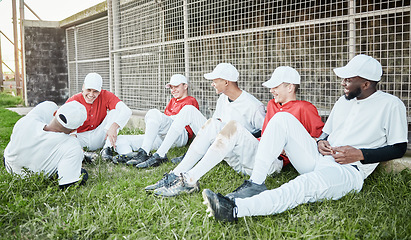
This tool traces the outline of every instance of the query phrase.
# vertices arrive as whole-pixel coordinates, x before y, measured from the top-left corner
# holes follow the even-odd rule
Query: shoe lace
[[[170,187],[174,181],[176,179],[173,179],[171,174],[167,173],[165,173],[163,178],[163,182],[166,187]]]
[[[183,173],[180,173],[180,176],[179,176],[181,180],[183,188],[184,186],[185,188],[185,180],[184,182],[185,179]]]

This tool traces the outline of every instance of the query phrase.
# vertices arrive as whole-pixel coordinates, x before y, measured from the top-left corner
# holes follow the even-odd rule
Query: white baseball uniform
[[[117,137],[116,150],[119,154],[124,154],[136,151],[141,147],[147,154],[153,149],[158,149],[166,136],[174,120],[185,106],[193,106],[198,110],[198,104],[195,98],[191,96],[188,96],[178,100],[176,98],[172,98],[166,107],[164,113],[163,113],[156,109],[151,109],[146,113],[145,118],[146,129],[144,135],[121,135]],[[185,126],[185,131],[181,131],[179,135],[175,137],[175,141],[173,142],[171,147],[180,147],[186,145],[187,141],[192,138],[193,132],[190,127]],[[200,115],[200,125],[203,121],[204,116]],[[182,119],[188,119],[185,115]],[[195,125],[195,121],[194,121],[190,124]],[[107,142],[105,146],[109,146]]]
[[[219,97],[213,117],[207,121],[198,133],[189,148],[183,160],[173,171],[177,175],[184,172],[188,172],[206,154],[216,138],[216,137],[227,123],[231,121],[235,121],[244,127],[245,131],[248,131],[252,133],[262,129],[265,116],[265,106],[257,99],[254,96],[243,90],[241,95],[234,101],[230,101],[227,96],[223,94]],[[232,160],[237,158],[237,154],[234,150],[223,159],[230,163]],[[246,171],[236,164],[233,166],[235,170],[242,172]],[[210,162],[206,161],[198,163],[201,164],[215,164]],[[201,177],[203,173],[196,174],[197,178]],[[203,169],[211,169],[214,165],[212,166],[208,166]],[[203,167],[196,167],[197,169],[201,169]]]
[[[59,185],[63,185],[79,181],[81,174],[81,166],[83,158],[83,152],[79,143],[76,138],[67,134],[60,132],[56,132],[44,131],[43,129],[53,118],[53,113],[58,109],[57,105],[53,102],[46,101],[39,104],[34,108],[24,117],[19,120],[14,126],[10,141],[4,152],[5,162],[6,168],[9,173],[15,173],[21,175],[26,175],[24,168],[36,173],[43,172],[47,177],[57,172],[59,179]]]
[[[185,105],[180,111],[177,115],[175,115],[174,119],[168,130],[168,131],[163,141],[159,147],[156,152],[159,156],[164,157],[168,151],[173,145],[177,140],[181,134],[185,132],[185,126],[189,125],[196,136],[204,122],[205,123],[206,119],[202,113],[195,107],[191,105]]]
[[[239,123],[235,121],[229,121],[220,132],[213,143],[209,148],[204,156],[198,164],[186,173],[193,182],[198,180],[216,165],[224,159],[236,172],[251,175],[254,167],[255,159],[255,155],[257,151],[259,142],[248,130]],[[276,103],[273,98],[267,105],[267,112],[263,127],[263,135],[266,126],[271,118],[276,114],[280,112],[288,112],[294,115],[303,125],[312,137],[319,137],[324,124],[321,119],[315,106],[308,102],[297,100],[288,102],[282,105]],[[281,171],[283,165],[283,161],[277,159],[278,156],[272,159],[272,164],[268,167],[268,174]]]
[[[298,120],[289,113],[278,113],[270,121],[260,142],[256,157],[256,163],[252,174],[267,175],[267,167],[270,163],[269,159],[279,155],[283,148],[291,162],[301,175],[277,188],[272,190],[268,190],[249,198],[235,200],[238,210],[238,217],[248,216],[276,214],[295,207],[300,204],[330,199],[337,200],[352,191],[360,191],[365,178],[374,170],[377,164],[363,164],[359,162],[343,165],[336,163],[332,156],[324,156],[319,153],[316,142],[307,132]],[[329,134],[328,141],[334,147],[347,145],[357,148],[364,148],[373,149],[399,143],[407,142],[407,123],[405,107],[401,100],[396,97],[380,91],[378,91],[365,99],[360,100],[354,99],[347,101],[343,95],[336,103],[322,131]]]
[[[120,127],[118,130],[123,128],[127,123],[132,113],[131,109],[114,94],[105,90],[101,90],[99,95],[92,104],[87,103],[81,93],[75,94],[66,101],[69,102],[75,100],[82,104],[87,109],[87,119],[82,126],[77,129],[77,137],[82,147],[88,147],[88,149],[92,151],[101,148],[105,145],[105,137],[107,132],[113,123],[117,123]],[[107,143],[111,146],[110,142]]]

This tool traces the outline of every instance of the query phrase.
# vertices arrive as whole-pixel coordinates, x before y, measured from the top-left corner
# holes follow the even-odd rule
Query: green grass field
[[[159,180],[162,175],[175,167],[171,162],[149,170],[141,170],[123,165],[116,165],[98,159],[97,163],[83,166],[89,173],[89,179],[86,186],[74,187],[64,191],[59,190],[57,181],[47,179],[40,175],[33,175],[24,179],[9,174],[0,166],[0,239],[7,239],[411,239],[411,170],[405,170],[398,174],[388,173],[379,168],[366,180],[362,192],[355,194],[350,194],[337,201],[328,201],[302,205],[280,214],[271,216],[242,218],[236,223],[223,223],[207,217],[200,193],[170,198],[160,198],[146,193],[143,188]],[[236,173],[226,164],[222,163],[199,180],[201,189],[208,188],[224,194],[229,193],[243,182],[244,177]],[[0,106],[0,153],[2,158],[4,149],[8,142],[14,123],[21,117]],[[269,177],[266,184],[268,188],[275,188],[297,176],[296,171],[289,165],[277,177]],[[169,158],[183,154],[187,148],[175,148],[169,154]],[[125,129],[122,133],[136,132],[131,129]]]

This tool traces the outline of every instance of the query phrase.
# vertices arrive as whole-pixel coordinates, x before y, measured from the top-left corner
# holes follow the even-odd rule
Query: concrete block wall
[[[24,40],[25,62],[25,71],[27,95],[27,102],[28,106],[34,106],[43,101],[48,100],[56,102],[58,104],[63,104],[68,97],[68,73],[67,66],[65,30],[58,27],[58,22],[53,22],[25,21],[24,26]]]

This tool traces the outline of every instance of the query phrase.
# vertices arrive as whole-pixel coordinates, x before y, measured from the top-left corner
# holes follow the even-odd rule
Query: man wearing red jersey
[[[144,135],[119,135],[117,142],[117,152],[120,154],[113,158],[114,163],[123,162],[127,162],[128,165],[135,165],[149,159],[149,154],[152,149],[158,149],[167,133],[176,116],[184,106],[191,105],[196,108],[199,109],[198,103],[194,97],[188,95],[188,83],[186,77],[180,74],[176,74],[171,77],[170,81],[165,87],[170,88],[170,90],[173,97],[166,107],[164,113],[163,113],[156,109],[152,109],[148,111],[145,117],[146,129]],[[174,143],[173,147],[180,147],[186,145],[189,139],[190,139],[194,136],[192,129],[188,126],[186,126],[184,131],[180,134]]]
[[[77,130],[76,136],[80,143],[81,147],[88,147],[89,150],[93,151],[103,147],[107,138],[110,146],[116,147],[118,131],[126,125],[132,113],[130,108],[120,100],[117,96],[110,92],[102,89],[102,77],[96,73],[89,73],[85,78],[82,88],[82,92],[71,97],[65,102],[77,101],[83,105],[87,111],[87,120]]]
[[[252,176],[259,141],[237,121],[229,121],[220,132],[202,159],[193,167],[187,171],[180,171],[185,167],[178,167],[171,173],[179,177],[174,182],[160,188],[154,190],[154,194],[169,197],[178,195],[185,190],[186,186],[198,185],[197,181],[206,173],[224,159],[235,171]],[[267,111],[262,130],[263,135],[266,126],[271,118],[278,112],[287,112],[291,114],[300,121],[312,137],[319,137],[324,125],[315,106],[308,102],[296,100],[296,95],[300,82],[300,75],[296,70],[290,67],[281,66],[276,69],[272,75],[271,79],[262,85],[269,88],[274,97],[267,105]],[[270,163],[265,166],[269,174],[280,171],[283,165],[289,162],[284,154],[281,159],[274,158],[270,159]],[[263,182],[258,185],[246,180],[244,184],[256,186],[258,191],[262,191],[267,188],[264,186],[265,175]],[[283,164],[283,158],[287,159]]]
[[[361,191],[365,180],[375,169],[380,162],[400,158],[405,154],[407,147],[407,119],[405,105],[399,98],[390,94],[377,90],[377,85],[381,79],[383,70],[380,62],[371,56],[360,54],[351,59],[346,66],[333,69],[334,73],[342,79],[341,84],[344,89],[344,95],[339,98],[332,109],[319,140],[313,139],[299,121],[289,113],[279,113],[272,117],[266,128],[257,152],[252,178],[256,172],[263,177],[267,175],[265,166],[273,156],[277,155],[284,149],[288,155],[292,164],[298,171],[300,175],[277,188],[264,191],[251,197],[229,199],[206,188],[203,192],[204,203],[208,206],[207,210],[216,220],[225,221],[235,221],[238,217],[271,215],[278,214],[303,204],[326,200],[337,200],[350,193],[356,193]]]

